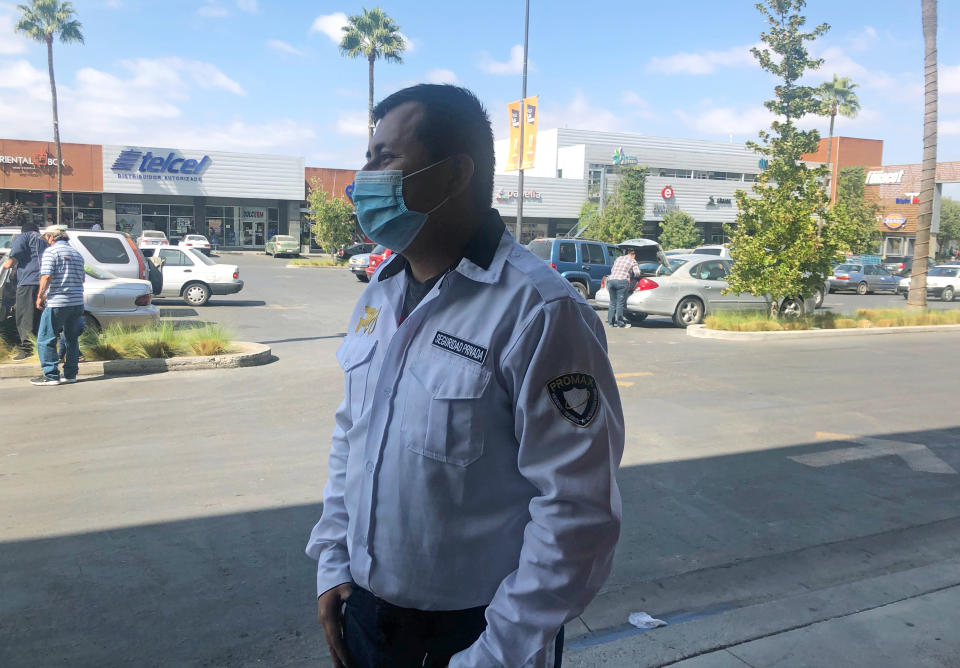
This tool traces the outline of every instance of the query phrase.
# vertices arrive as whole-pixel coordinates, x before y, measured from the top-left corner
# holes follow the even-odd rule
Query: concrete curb
[[[329,266],[315,265],[299,265],[288,263],[285,268],[296,268],[319,269],[341,269],[346,268],[346,265],[333,265]]]
[[[248,342],[233,342],[239,352],[221,355],[207,356],[140,359],[126,359],[80,363],[78,376],[93,376],[130,375],[179,371],[246,367],[267,364],[272,358],[271,347],[263,344]],[[36,363],[0,363],[0,379],[33,377],[41,373],[40,368]]]
[[[705,325],[694,325],[687,328],[687,335],[696,338],[736,341],[754,341],[787,340],[859,336],[869,336],[912,333],[954,332],[960,331],[960,325],[907,326],[876,328],[825,329],[813,330],[758,332],[741,332],[707,329]]]

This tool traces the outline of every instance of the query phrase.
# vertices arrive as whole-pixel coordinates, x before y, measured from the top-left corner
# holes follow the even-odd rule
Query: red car
[[[392,250],[388,249],[381,245],[379,245],[369,254],[369,260],[366,272],[368,279],[372,277],[379,265],[393,254]]]

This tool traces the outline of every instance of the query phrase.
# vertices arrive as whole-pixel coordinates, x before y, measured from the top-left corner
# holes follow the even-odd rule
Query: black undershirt
[[[415,279],[409,265],[405,266],[406,281],[406,285],[403,304],[401,314],[401,321],[406,319],[436,284],[447,272],[443,272],[421,283]]]

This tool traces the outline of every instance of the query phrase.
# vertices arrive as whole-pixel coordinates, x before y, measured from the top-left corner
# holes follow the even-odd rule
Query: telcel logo
[[[200,175],[209,165],[211,161],[208,155],[204,155],[201,160],[189,159],[178,157],[176,152],[170,152],[166,157],[160,156],[154,156],[152,152],[145,153],[134,149],[128,149],[121,152],[111,167],[112,171],[123,172],[137,171],[143,173],[161,174],[165,173],[191,175]]]

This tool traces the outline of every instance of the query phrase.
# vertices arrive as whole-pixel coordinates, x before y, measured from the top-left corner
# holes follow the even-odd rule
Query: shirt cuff
[[[318,562],[317,577],[317,595],[319,596],[333,588],[341,584],[352,582],[352,578],[349,565],[339,566],[332,566],[321,561]]]

